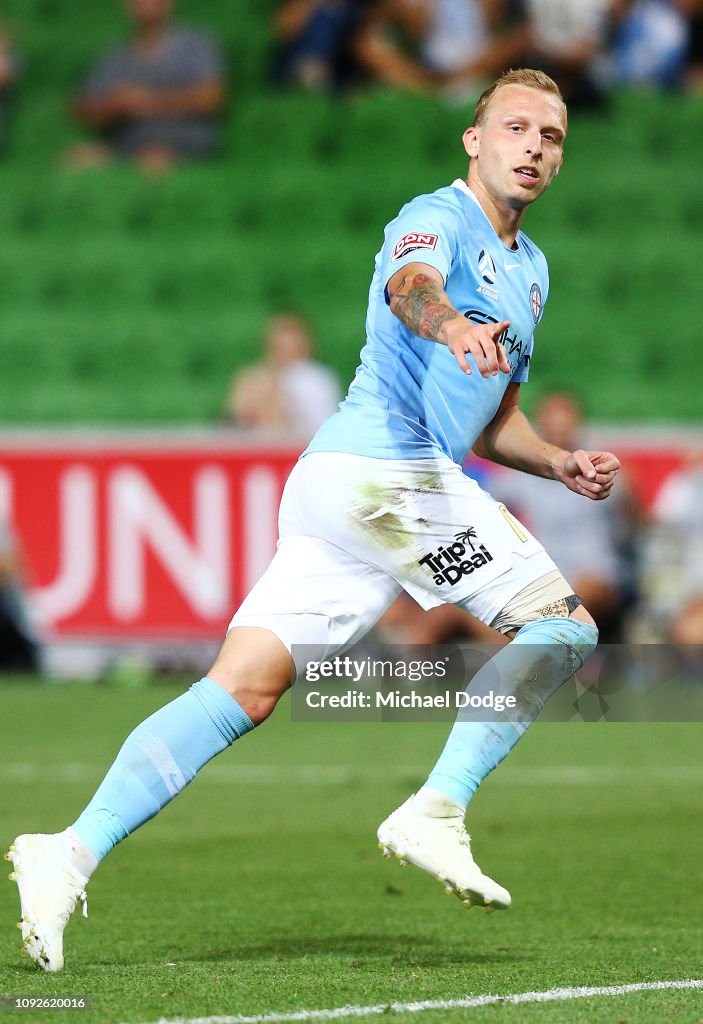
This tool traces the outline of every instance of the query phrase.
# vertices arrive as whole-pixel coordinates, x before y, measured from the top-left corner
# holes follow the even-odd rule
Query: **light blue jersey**
[[[412,200],[386,228],[384,246],[376,258],[366,322],[367,341],[361,353],[361,364],[340,409],[321,426],[306,451],[339,451],[385,459],[430,459],[442,453],[461,465],[479,435],[495,415],[510,381],[526,382],[533,349],[533,331],[541,316],[548,292],[548,269],[543,253],[520,231],[515,249],[510,249],[500,240],[474,195],[463,181],[457,180],[450,186]],[[466,376],[446,346],[416,337],[389,309],[386,285],[401,267],[417,262],[433,266],[443,275],[447,294],[455,307],[474,323],[511,321],[504,341],[513,374],[498,373],[495,377],[483,378],[468,354],[473,373]]]

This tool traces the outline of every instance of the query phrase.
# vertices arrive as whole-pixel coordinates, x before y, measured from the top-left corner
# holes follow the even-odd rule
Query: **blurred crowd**
[[[703,90],[703,0],[281,0],[272,16],[269,78],[273,87],[346,92],[378,86],[469,102],[481,92],[486,83],[511,66],[542,67],[558,81],[571,107],[603,107],[611,90],[619,86]],[[165,171],[177,160],[209,158],[218,152],[221,118],[226,107],[229,73],[222,43],[207,32],[181,22],[173,0],[116,0],[116,37],[114,45],[86,66],[83,81],[72,100],[72,114],[85,130],[85,139],[65,156],[69,167],[96,167],[115,159],[132,160],[148,172]],[[7,119],[13,94],[33,72],[7,32],[0,31],[0,146],[7,136]],[[120,1],[123,5],[123,32],[118,29]]]
[[[274,79],[280,83],[294,83],[309,88],[350,89],[374,82],[422,93],[479,94],[485,83],[510,66],[540,67],[556,79],[571,106],[600,106],[614,85],[699,88],[703,79],[701,41],[703,5],[699,0],[283,0],[275,18],[278,40],[273,67]]]

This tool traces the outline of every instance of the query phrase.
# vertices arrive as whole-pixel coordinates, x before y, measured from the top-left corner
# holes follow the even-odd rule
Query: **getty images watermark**
[[[421,721],[493,721],[507,718],[518,722],[523,715],[553,722],[703,722],[703,647],[656,644],[634,645],[601,645],[576,674],[545,702],[542,671],[554,654],[549,645],[503,646],[465,643],[442,646],[406,646],[380,643],[355,647],[347,653],[324,659],[318,647],[295,645],[292,651],[298,677],[292,689],[291,709],[293,720],[338,722]]]
[[[469,708],[500,712],[517,707],[515,696],[496,693],[492,688],[484,693],[471,693],[467,690],[448,687],[437,689],[436,684],[442,680],[450,680],[450,655],[445,655],[437,660],[372,658],[368,657],[361,659],[345,655],[325,661],[310,661],[305,663],[303,673],[305,683],[314,684],[333,680],[338,686],[321,689],[308,686],[298,691],[305,706],[310,710],[331,709],[393,710],[398,709],[459,710]],[[390,688],[393,682],[401,684],[402,688]],[[422,689],[415,684],[431,684]]]

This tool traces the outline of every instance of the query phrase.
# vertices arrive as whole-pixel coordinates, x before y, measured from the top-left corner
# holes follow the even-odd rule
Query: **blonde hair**
[[[474,126],[481,126],[486,119],[487,109],[494,94],[501,88],[511,85],[518,85],[542,90],[551,93],[564,103],[560,89],[556,82],[543,71],[532,69],[517,69],[508,71],[502,75],[482,94],[477,103],[474,118]]]

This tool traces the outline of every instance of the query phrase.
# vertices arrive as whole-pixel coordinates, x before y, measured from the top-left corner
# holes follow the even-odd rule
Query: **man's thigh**
[[[267,570],[248,595],[232,619],[230,626],[253,626],[268,629],[278,637],[291,654],[299,672],[307,661],[321,661],[347,649],[371,628],[400,592],[400,585],[388,574],[321,538],[298,535],[287,535],[281,538],[275,555]]]

